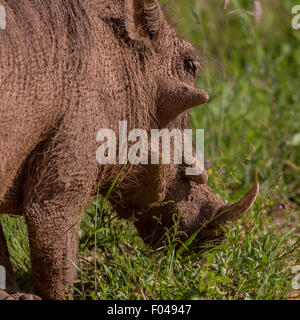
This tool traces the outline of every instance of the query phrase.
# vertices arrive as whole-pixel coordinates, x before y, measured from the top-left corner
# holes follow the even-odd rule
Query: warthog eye
[[[192,59],[186,59],[184,62],[185,68],[188,72],[194,76],[197,76],[198,71],[200,67],[200,66],[199,62]]]

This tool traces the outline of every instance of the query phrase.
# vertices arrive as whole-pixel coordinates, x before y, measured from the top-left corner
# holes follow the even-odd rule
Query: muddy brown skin
[[[119,171],[121,166],[99,166],[96,160],[96,151],[99,145],[96,141],[96,134],[100,129],[110,128],[118,132],[119,121],[128,120],[128,129],[141,128],[148,130],[156,128],[188,128],[188,110],[208,101],[208,93],[193,86],[200,66],[197,50],[189,43],[177,37],[175,31],[167,22],[157,0],[54,0],[49,2],[40,0],[0,0],[6,10],[7,20],[7,30],[0,30],[0,183],[0,213],[24,215],[28,227],[31,251],[32,275],[35,293],[45,299],[64,299],[76,276],[76,271],[69,260],[76,262],[77,250],[77,226],[84,208],[97,191],[105,194]],[[184,166],[164,165],[132,166],[128,165],[119,180],[110,199],[121,217],[130,218],[133,212],[143,212],[136,217],[135,222],[141,236],[147,243],[160,238],[166,228],[172,227],[172,215],[182,212],[181,229],[189,233],[201,228],[205,222],[216,216],[214,221],[200,232],[199,237],[206,237],[218,231],[220,226],[230,220],[236,220],[251,207],[257,195],[258,185],[239,203],[227,206],[213,194],[207,185],[207,174],[189,178],[184,175]],[[0,226],[0,265],[5,265],[9,274],[7,292],[21,299],[37,298],[32,295],[21,295],[14,279],[3,234]],[[169,200],[168,205],[158,205]],[[223,215],[219,213],[228,207]],[[159,217],[160,223],[152,217]]]

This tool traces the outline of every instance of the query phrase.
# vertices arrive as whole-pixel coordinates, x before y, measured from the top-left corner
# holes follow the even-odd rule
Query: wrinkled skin
[[[45,299],[65,299],[76,276],[76,271],[69,260],[76,261],[77,251],[77,228],[82,212],[89,201],[98,190],[105,195],[120,169],[120,165],[100,166],[96,160],[96,151],[99,145],[96,141],[96,133],[103,128],[111,128],[117,132],[119,120],[128,120],[128,130],[135,128],[151,129],[174,128],[185,129],[188,124],[188,110],[209,100],[207,93],[193,86],[200,67],[198,54],[192,45],[177,37],[175,31],[167,22],[156,0],[98,0],[86,1],[56,0],[47,5],[42,0],[0,0],[7,10],[7,30],[0,30],[0,139],[0,212],[25,216],[29,233],[32,267],[32,276],[35,293]],[[258,193],[258,185],[241,201],[231,206],[226,205],[214,195],[207,185],[207,172],[197,176],[187,177],[184,172],[185,165],[157,165],[133,166],[127,165],[109,199],[122,218],[130,218],[133,212],[139,212],[134,221],[142,238],[148,243],[155,243],[173,222],[172,215],[182,212],[180,228],[188,234],[202,227],[205,222],[215,217],[214,221],[199,233],[200,239],[215,234],[221,225],[238,218],[251,207]],[[11,299],[36,299],[35,295],[22,295],[13,276],[4,237],[0,226],[0,265],[5,265],[9,274],[7,292],[12,294]],[[8,298],[1,290],[0,297]],[[225,209],[224,215],[218,216]],[[163,202],[169,203],[160,207]]]

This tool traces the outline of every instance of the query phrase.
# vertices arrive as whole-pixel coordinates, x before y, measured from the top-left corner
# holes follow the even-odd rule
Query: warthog
[[[208,102],[208,94],[203,90],[194,87],[194,81],[201,67],[198,52],[191,44],[177,37],[175,31],[167,21],[157,0],[0,0],[6,12],[6,30],[0,30],[0,173],[0,212],[24,216],[28,227],[32,266],[32,276],[35,293],[45,299],[66,299],[66,288],[72,285],[77,273],[70,260],[76,262],[77,250],[77,226],[85,206],[98,191],[105,196],[122,165],[99,165],[96,160],[96,151],[100,144],[96,141],[97,132],[104,127],[118,131],[119,120],[127,120],[129,129],[140,128],[145,130],[160,129],[188,128],[188,112],[191,108]],[[251,207],[258,194],[258,184],[241,200],[229,206],[217,198],[207,185],[207,171],[197,176],[186,176],[184,170],[187,164],[178,165],[168,164],[126,166],[111,194],[110,201],[122,218],[131,218],[133,212],[138,212],[134,220],[141,237],[148,243],[155,243],[173,223],[173,214],[182,213],[178,227],[188,235],[201,228],[197,238],[202,239],[218,233],[221,225],[237,219]],[[36,296],[20,293],[13,276],[4,237],[1,230],[0,265],[5,265],[7,272],[7,292],[13,294],[15,298],[30,299]],[[206,222],[214,219],[211,223],[203,227]]]

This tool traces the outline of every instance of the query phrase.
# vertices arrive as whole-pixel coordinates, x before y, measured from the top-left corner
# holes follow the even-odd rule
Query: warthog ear
[[[126,29],[129,35],[132,40],[144,41],[148,41],[150,39],[156,38],[159,34],[163,27],[164,20],[164,16],[159,4],[157,0],[124,0],[124,16]]]

